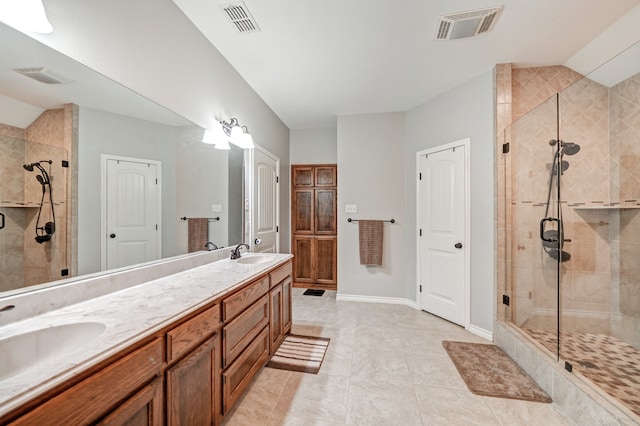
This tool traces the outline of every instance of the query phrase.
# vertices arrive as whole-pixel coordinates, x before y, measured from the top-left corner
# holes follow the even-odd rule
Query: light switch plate
[[[215,213],[216,212],[222,212],[222,205],[220,204],[212,204],[211,207],[211,211]]]
[[[345,204],[345,213],[357,213],[357,205],[355,204]]]

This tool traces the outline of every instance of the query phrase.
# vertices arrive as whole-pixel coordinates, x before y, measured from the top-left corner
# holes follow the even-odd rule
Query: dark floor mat
[[[317,289],[308,289],[302,294],[305,295],[317,296],[321,296],[324,294],[325,290]]]

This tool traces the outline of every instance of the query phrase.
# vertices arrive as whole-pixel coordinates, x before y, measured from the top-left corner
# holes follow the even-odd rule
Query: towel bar
[[[387,220],[383,220],[383,222],[395,223],[395,219],[391,218],[393,219]],[[347,221],[348,222],[357,222],[360,220],[348,218]]]
[[[219,221],[220,219],[220,217],[216,217],[212,218],[206,218],[210,221]],[[180,220],[185,221],[189,218],[186,217],[181,217]]]

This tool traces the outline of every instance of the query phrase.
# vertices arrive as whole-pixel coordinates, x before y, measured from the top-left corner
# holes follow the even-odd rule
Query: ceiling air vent
[[[436,36],[436,40],[450,40],[471,37],[489,31],[493,26],[499,13],[503,9],[503,5],[493,8],[476,10],[463,12],[441,16],[440,19]]]
[[[246,33],[259,32],[260,29],[246,6],[243,2],[233,2],[235,3],[221,4],[220,8],[224,11],[225,15],[238,32],[239,33]]]
[[[68,83],[72,81],[44,67],[36,67],[34,68],[30,68],[14,69],[14,71],[33,79],[46,84],[59,84]]]

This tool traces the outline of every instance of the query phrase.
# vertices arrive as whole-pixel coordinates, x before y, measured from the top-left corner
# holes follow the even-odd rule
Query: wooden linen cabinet
[[[298,287],[337,290],[337,167],[334,163],[330,165],[292,165],[291,189],[292,199],[291,205],[292,229],[292,251],[294,255],[293,268],[293,286]]]

